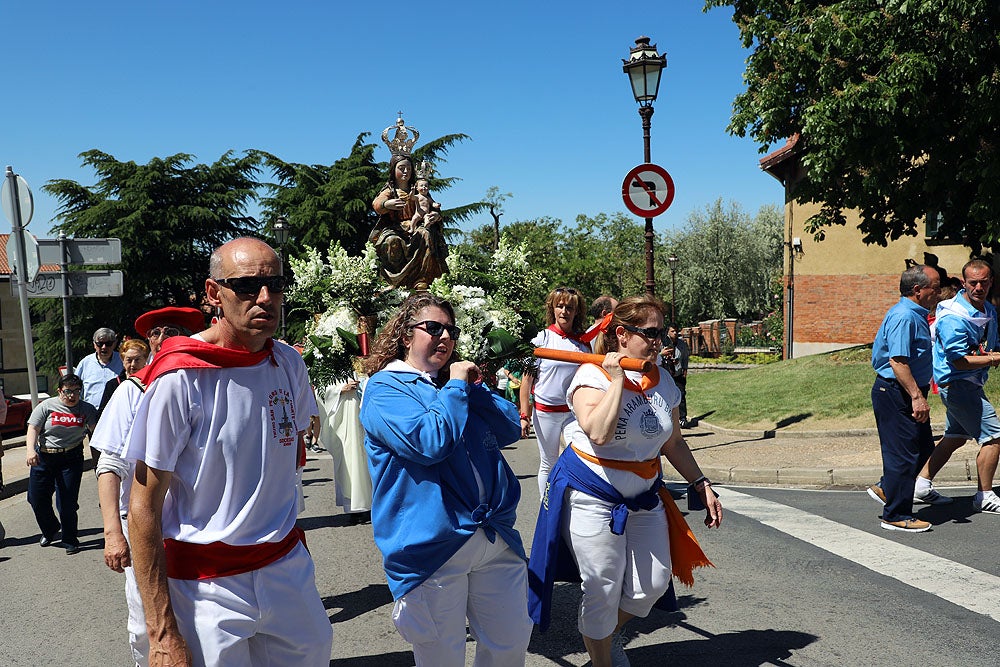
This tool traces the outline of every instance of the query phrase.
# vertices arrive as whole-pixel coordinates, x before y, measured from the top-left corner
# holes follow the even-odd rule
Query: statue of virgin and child
[[[392,286],[425,291],[435,279],[448,271],[446,261],[448,250],[442,231],[442,219],[439,204],[433,200],[428,187],[429,169],[425,161],[415,173],[411,150],[419,135],[415,128],[407,128],[401,117],[396,121],[394,138],[390,141],[388,137],[389,128],[383,131],[382,138],[391,151],[388,182],[371,204],[379,218],[370,235],[370,240],[375,247],[380,265],[380,274]]]

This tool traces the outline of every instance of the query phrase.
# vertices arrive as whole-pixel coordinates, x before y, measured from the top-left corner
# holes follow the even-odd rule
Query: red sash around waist
[[[300,541],[305,545],[305,538],[303,530],[296,526],[281,541],[242,546],[236,546],[218,542],[199,544],[180,541],[169,538],[164,540],[168,578],[198,580],[235,575],[256,570],[276,561],[290,552]]]
[[[536,401],[534,404],[535,409],[540,412],[553,413],[563,413],[571,411],[568,405],[546,405]]]

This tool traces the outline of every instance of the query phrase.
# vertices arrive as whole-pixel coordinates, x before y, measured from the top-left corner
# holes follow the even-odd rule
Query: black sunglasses
[[[452,341],[457,341],[461,333],[461,329],[455,325],[445,324],[431,320],[426,320],[410,325],[409,328],[420,328],[433,337],[440,337],[444,331],[447,331]]]
[[[555,293],[567,293],[573,295],[577,295],[580,293],[576,289],[563,287],[559,287],[554,290]]]
[[[148,338],[155,338],[160,336],[161,334],[165,337],[172,337],[180,335],[180,330],[175,327],[156,327],[148,331]]]
[[[650,340],[654,339],[659,340],[666,330],[665,328],[661,328],[651,327],[641,328],[623,324],[621,326],[628,331],[639,334]]]
[[[259,294],[262,287],[267,287],[268,291],[272,293],[282,293],[288,285],[288,280],[284,275],[277,276],[261,276],[241,277],[225,279],[220,279],[212,278],[216,283],[228,287],[238,294],[255,296]]]
[[[94,341],[94,344],[99,347],[114,346],[115,340],[102,340],[100,341]]]

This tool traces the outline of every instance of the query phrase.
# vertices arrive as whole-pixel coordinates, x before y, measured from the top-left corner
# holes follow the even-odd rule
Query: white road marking
[[[724,508],[758,521],[779,531],[874,571],[1000,622],[1000,577],[995,576],[905,545],[830,520],[789,506],[759,498],[723,487],[714,487],[723,501]]]

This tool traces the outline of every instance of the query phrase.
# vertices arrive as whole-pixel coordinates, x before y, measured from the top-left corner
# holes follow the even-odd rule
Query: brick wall
[[[898,301],[899,274],[889,275],[862,274],[849,276],[839,275],[795,275],[794,336],[796,343],[831,343],[864,344],[871,343],[887,310]]]

